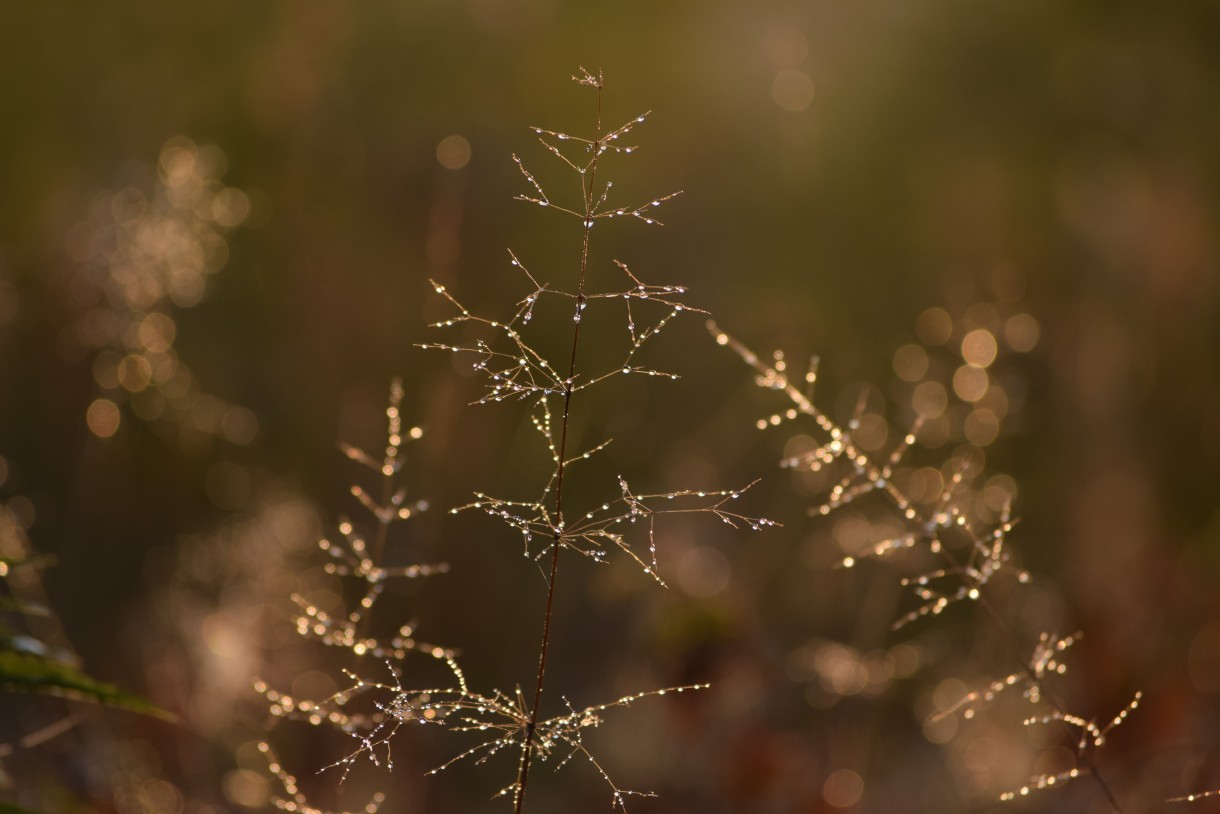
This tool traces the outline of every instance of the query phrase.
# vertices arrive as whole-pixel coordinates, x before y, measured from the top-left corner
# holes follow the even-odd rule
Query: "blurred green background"
[[[339,439],[377,450],[389,377],[406,379],[405,419],[427,431],[409,451],[411,495],[448,508],[478,489],[510,494],[544,465],[519,407],[468,407],[480,384],[448,357],[413,347],[439,338],[424,325],[450,315],[427,281],[441,280],[475,311],[505,316],[528,290],[506,262],[511,247],[539,277],[559,283],[572,268],[580,229],[511,198],[530,191],[511,159],[518,153],[546,184],[553,175],[528,126],[587,132],[592,96],[567,78],[581,66],[605,71],[607,123],[653,111],[613,173],[623,202],[683,190],[659,211],[664,230],[615,221],[595,230],[594,265],[620,257],[645,281],[690,285],[688,300],[759,350],[823,358],[822,404],[845,421],[863,381],[900,425],[907,391],[892,387],[895,349],[917,340],[918,317],[938,306],[968,328],[971,316],[1031,314],[1040,330],[1033,350],[1006,356],[1009,408],[986,462],[1019,484],[1017,554],[1040,587],[1009,602],[1023,633],[1045,624],[1086,631],[1064,693],[1083,714],[1107,717],[1143,688],[1146,707],[1114,737],[1108,775],[1132,811],[1153,811],[1166,796],[1220,785],[1220,512],[1220,314],[1217,282],[1220,173],[1220,6],[1215,2],[784,2],[562,3],[555,0],[216,3],[6,4],[0,25],[0,489],[34,548],[59,557],[46,576],[52,602],[88,670],[179,713],[179,728],[113,713],[5,761],[15,801],[40,811],[212,812],[261,808],[274,790],[252,749],[266,721],[249,681],[269,671],[316,690],[337,667],[292,641],[289,592],[322,585],[312,541],[353,506],[346,487],[359,474],[334,448]],[[660,592],[629,570],[574,568],[557,638],[552,702],[567,693],[578,706],[649,686],[713,677],[718,686],[699,707],[660,707],[605,731],[605,761],[619,784],[661,792],[632,811],[751,812],[827,811],[984,810],[1012,783],[1000,734],[973,737],[969,750],[930,744],[916,708],[950,675],[968,684],[1012,669],[987,622],[966,611],[915,635],[934,663],[887,692],[828,701],[805,687],[793,656],[834,640],[866,655],[910,638],[886,630],[905,602],[893,570],[835,573],[832,532],[803,512],[813,498],[774,465],[788,435],[757,433],[752,424],[775,408],[736,359],[711,343],[697,317],[673,329],[657,363],[684,374],[680,384],[616,385],[586,408],[582,433],[618,439],[606,469],[673,486],[692,479],[737,486],[763,476],[751,509],[786,523],[783,530],[741,537],[696,523],[674,531],[678,550],[710,550],[716,579]],[[530,682],[544,585],[512,534],[482,519],[433,511],[401,542],[400,561],[447,559],[453,574],[393,598],[428,638],[461,648],[470,672],[506,688]],[[386,788],[392,810],[504,810],[486,799],[510,779],[508,767],[462,768],[423,783],[418,775],[458,751],[434,732],[411,733],[393,774],[361,769],[337,792],[334,774],[312,775],[347,748],[342,736],[305,738],[287,722],[270,734],[321,805],[362,805],[364,788]],[[196,271],[175,294],[115,295],[114,226],[138,222],[174,166],[210,203],[183,221]],[[178,395],[138,397],[155,374],[124,358],[125,321],[151,305],[168,323]],[[585,766],[539,779],[538,811],[601,810],[609,795]],[[0,739],[10,742],[62,712],[31,697],[6,698]],[[1093,787],[1081,783],[1033,803],[1038,810],[1106,810]],[[843,769],[864,779],[862,794],[838,792]]]

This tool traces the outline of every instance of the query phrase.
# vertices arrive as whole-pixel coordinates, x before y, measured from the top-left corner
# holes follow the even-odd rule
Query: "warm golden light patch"
[[[1032,315],[1023,313],[1012,316],[1008,319],[1004,328],[1005,341],[1017,352],[1030,352],[1037,344],[1040,337],[1040,327],[1038,322]]]
[[[921,341],[931,346],[942,345],[948,341],[953,331],[953,321],[948,312],[943,308],[935,307],[923,311],[916,320],[916,331]]]
[[[436,156],[439,163],[447,169],[458,170],[466,167],[471,158],[472,152],[470,142],[461,135],[454,134],[443,138],[439,143],[436,150]]]
[[[851,769],[840,769],[828,776],[823,787],[823,795],[827,803],[837,808],[850,808],[858,803],[863,794],[864,788],[864,782],[860,775]]]
[[[989,385],[989,378],[985,369],[968,364],[960,367],[954,373],[952,384],[954,392],[961,400],[972,403],[981,400],[986,393]]]
[[[814,99],[814,84],[808,75],[802,71],[794,69],[786,69],[778,72],[773,80],[772,91],[773,100],[780,108],[792,112],[801,112],[808,108]]]
[[[961,349],[963,358],[968,364],[981,368],[985,368],[989,366],[995,361],[998,350],[995,337],[989,330],[980,328],[969,332],[963,339]]]
[[[91,403],[86,413],[86,421],[91,432],[99,438],[110,438],[117,432],[120,422],[120,412],[118,406],[113,402],[107,399],[98,399]]]
[[[927,352],[920,345],[913,343],[901,346],[894,354],[893,361],[893,369],[896,375],[904,381],[912,383],[920,381],[927,373],[929,362]]]

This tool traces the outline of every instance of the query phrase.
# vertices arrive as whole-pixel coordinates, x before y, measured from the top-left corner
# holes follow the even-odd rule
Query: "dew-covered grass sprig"
[[[1044,630],[1031,646],[987,596],[996,578],[1006,574],[1021,585],[1030,581],[1030,573],[1014,563],[1008,539],[1015,526],[1010,497],[993,517],[979,517],[977,496],[969,484],[977,469],[967,451],[958,453],[937,470],[950,472],[935,489],[914,496],[900,483],[899,471],[916,446],[921,428],[920,412],[887,454],[858,440],[866,405],[862,396],[849,422],[839,423],[813,402],[818,363],[815,357],[804,375],[793,378],[781,351],[767,361],[709,320],[706,326],[717,344],[729,348],[753,370],[756,386],[780,394],[782,407],[756,423],[761,431],[804,420],[812,423],[813,446],[781,460],[783,468],[825,477],[830,484],[824,499],[809,509],[811,515],[826,516],[875,497],[886,520],[876,525],[889,533],[876,542],[862,542],[837,560],[839,568],[854,568],[863,560],[902,560],[919,564],[914,572],[898,578],[900,585],[912,592],[915,606],[895,619],[893,629],[938,616],[956,605],[978,605],[1002,634],[1016,657],[1017,669],[941,707],[928,718],[932,724],[957,715],[968,721],[1009,690],[1019,689],[1023,700],[1037,711],[1025,724],[1058,721],[1080,730],[1080,738],[1066,747],[1074,754],[1077,766],[1065,772],[1038,774],[1016,792],[1005,792],[1000,799],[1009,801],[1035,790],[1060,786],[1081,776],[1091,776],[1115,813],[1123,810],[1096,765],[1107,734],[1138,706],[1140,694],[1104,728],[1069,712],[1048,687],[1048,680],[1066,673],[1065,653],[1083,634],[1062,637]]]
[[[601,563],[616,551],[633,561],[647,575],[663,586],[658,560],[658,518],[682,514],[708,514],[731,526],[760,530],[774,523],[737,510],[734,504],[747,489],[650,491],[637,489],[621,476],[609,481],[580,464],[612,446],[609,438],[586,442],[580,451],[570,452],[573,411],[602,397],[599,385],[619,376],[676,379],[676,373],[655,367],[644,358],[649,346],[675,319],[688,312],[704,313],[684,301],[688,289],[681,284],[651,284],[618,258],[604,266],[591,264],[591,231],[597,222],[624,218],[659,226],[655,211],[678,194],[664,194],[634,205],[615,202],[613,182],[606,179],[606,159],[627,156],[637,149],[624,139],[648,118],[643,113],[612,129],[603,128],[601,110],[602,76],[582,69],[573,79],[597,95],[592,132],[581,135],[545,127],[531,128],[546,154],[566,169],[571,185],[562,195],[547,190],[521,156],[512,156],[529,189],[516,199],[569,217],[582,239],[576,261],[544,273],[527,267],[519,251],[508,251],[510,267],[524,278],[521,298],[499,316],[484,316],[469,308],[444,283],[432,281],[433,290],[450,304],[452,315],[433,324],[439,330],[463,329],[463,340],[426,343],[424,347],[463,356],[484,385],[477,403],[524,402],[551,471],[534,486],[508,496],[477,492],[472,501],[451,511],[478,510],[521,536],[524,556],[538,565],[545,580],[546,600],[533,690],[473,695],[466,691],[444,698],[433,696],[430,706],[454,728],[495,732],[495,737],[467,750],[446,766],[471,756],[479,762],[504,751],[517,755],[517,776],[501,793],[511,797],[517,814],[524,810],[533,764],[565,749],[560,767],[577,755],[593,766],[611,787],[614,805],[621,808],[630,793],[614,784],[580,737],[583,730],[598,723],[601,713],[644,699],[699,687],[691,686],[641,692],[605,704],[542,715],[556,591],[565,551]],[[536,316],[544,299],[569,312],[569,340],[559,352],[543,350]],[[606,329],[611,320],[598,320],[596,335],[584,326],[590,307],[611,315],[618,308],[622,327]],[[593,341],[616,361],[592,368],[581,348]],[[571,479],[582,478],[577,492]],[[464,724],[453,724],[455,711]]]

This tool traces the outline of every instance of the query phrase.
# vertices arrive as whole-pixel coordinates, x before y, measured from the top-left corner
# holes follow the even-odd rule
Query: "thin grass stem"
[[[601,143],[601,84],[599,80],[596,85],[597,98],[594,137],[591,147],[592,159],[584,178],[583,196],[585,215],[582,221],[583,234],[572,343],[567,377],[564,384],[564,398],[555,483],[555,529],[553,536],[546,605],[539,649],[539,661],[532,707],[523,743],[515,788],[515,814],[522,814],[527,791],[533,743],[538,724],[550,641],[550,633],[564,527],[563,500],[564,477],[568,462],[566,456],[570,413],[576,370],[582,314],[586,303],[585,287],[592,219],[593,195]]]

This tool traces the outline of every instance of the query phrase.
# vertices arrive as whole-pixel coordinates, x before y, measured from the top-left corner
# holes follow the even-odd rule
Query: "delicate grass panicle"
[[[636,489],[622,475],[606,483],[602,498],[580,506],[570,497],[574,466],[607,448],[610,438],[573,452],[570,448],[571,419],[586,391],[617,376],[678,377],[642,361],[642,352],[675,317],[697,310],[681,302],[685,286],[648,284],[618,259],[606,270],[590,268],[591,229],[598,222],[624,217],[657,226],[656,210],[677,192],[628,206],[612,202],[613,183],[604,179],[606,157],[635,152],[625,139],[647,118],[644,113],[610,130],[601,121],[602,77],[583,70],[573,79],[595,95],[596,113],[591,133],[583,137],[539,127],[531,128],[545,150],[571,173],[574,196],[552,198],[518,155],[513,157],[531,190],[517,199],[568,216],[581,237],[579,254],[567,268],[544,274],[531,272],[511,249],[508,262],[526,284],[523,298],[502,317],[473,314],[446,286],[433,282],[434,291],[448,301],[454,313],[432,327],[477,329],[482,335],[455,343],[437,342],[421,346],[467,357],[473,370],[485,379],[485,391],[476,403],[523,402],[552,468],[529,496],[481,494],[451,512],[480,511],[521,535],[524,557],[538,563],[547,587],[536,671],[531,690],[476,690],[449,648],[421,643],[408,626],[389,639],[373,638],[361,632],[387,579],[420,577],[445,571],[445,565],[419,565],[388,569],[380,565],[390,524],[409,518],[420,506],[409,507],[395,479],[399,469],[399,444],[420,431],[401,432],[399,412],[401,384],[392,386],[386,458],[381,462],[357,449],[345,448],[349,457],[380,473],[384,482],[379,497],[353,486],[353,493],[376,522],[376,535],[370,546],[350,521],[340,522],[338,542],[322,541],[334,574],[366,582],[365,596],[347,618],[336,618],[297,596],[299,634],[385,662],[379,679],[365,668],[349,671],[347,688],[322,701],[295,699],[258,682],[273,715],[340,729],[357,739],[358,747],[333,765],[345,774],[360,757],[391,765],[391,741],[406,725],[433,724],[448,732],[483,733],[484,739],[432,770],[433,774],[468,759],[480,764],[502,753],[515,759],[515,775],[498,793],[523,812],[535,762],[554,761],[559,768],[580,757],[607,785],[613,807],[624,809],[628,796],[653,796],[619,786],[586,745],[584,731],[599,725],[607,712],[658,697],[706,688],[695,684],[636,692],[605,703],[576,707],[565,699],[547,713],[546,679],[556,592],[566,553],[602,563],[616,551],[631,560],[655,583],[666,584],[657,564],[658,519],[666,515],[708,513],[731,527],[758,530],[774,523],[736,511],[736,502],[753,483],[727,489],[656,492]],[[559,357],[549,356],[531,339],[536,306],[549,299],[570,308],[570,340]],[[587,309],[621,307],[626,328],[621,333],[581,335]],[[620,342],[621,356],[610,368],[585,370],[580,350],[589,341],[604,349]],[[292,779],[272,757],[272,769],[286,792],[275,804],[289,811],[311,811]],[[418,684],[415,654],[445,665],[445,675],[436,684]],[[352,711],[366,696],[376,700],[365,712]],[[597,282],[603,275],[616,282],[606,290]]]
[[[989,601],[987,593],[994,579],[1004,574],[1021,583],[1030,582],[1030,573],[1014,564],[1008,538],[1016,523],[1010,515],[1010,495],[993,518],[981,518],[977,507],[983,504],[972,483],[981,479],[978,449],[960,448],[937,470],[945,474],[937,488],[916,497],[908,489],[914,467],[904,467],[905,459],[919,439],[922,421],[918,404],[913,405],[913,424],[885,456],[857,441],[865,410],[862,402],[851,420],[842,425],[816,405],[812,396],[817,377],[816,358],[804,375],[792,380],[781,352],[769,363],[710,321],[707,326],[717,343],[732,350],[755,371],[758,387],[779,392],[787,406],[757,424],[762,430],[793,421],[810,421],[823,440],[781,462],[788,469],[825,475],[830,485],[825,500],[809,509],[811,515],[825,516],[876,495],[891,508],[889,519],[875,525],[885,533],[840,558],[840,568],[853,568],[865,559],[886,559],[910,551],[932,567],[901,578],[901,585],[911,590],[915,607],[894,621],[894,629],[940,614],[955,603],[973,603],[982,608],[1011,646],[1017,668],[1002,678],[970,682],[981,685],[933,713],[930,722],[958,715],[969,721],[1004,693],[1017,690],[1035,712],[1024,719],[1024,726],[1042,726],[1056,721],[1068,725],[1064,744],[1075,757],[1075,765],[1060,771],[1037,773],[1018,789],[1000,794],[1001,801],[1026,796],[1037,790],[1055,788],[1081,776],[1090,776],[1115,812],[1123,810],[1097,766],[1097,757],[1108,736],[1138,705],[1142,695],[1137,691],[1128,706],[1103,725],[1067,711],[1048,685],[1048,679],[1066,673],[1065,653],[1083,634],[1067,635],[1041,630],[1031,642]]]
[[[370,621],[377,602],[390,579],[416,579],[448,571],[445,563],[382,567],[392,528],[428,508],[426,501],[409,502],[401,474],[403,460],[402,445],[423,436],[420,427],[403,428],[400,410],[404,393],[402,383],[396,379],[391,384],[387,418],[386,448],[380,460],[353,445],[340,445],[346,456],[379,476],[380,484],[373,493],[357,483],[349,489],[373,523],[373,536],[369,541],[351,520],[342,517],[338,525],[339,538],[319,540],[319,546],[330,558],[325,571],[357,584],[362,596],[345,616],[333,616],[298,594],[291,597],[298,607],[295,627],[300,637],[347,650],[359,661],[367,656],[398,664],[415,654],[440,663],[461,682],[461,675],[452,650],[418,640],[411,625],[400,626],[394,634],[382,637],[370,635]],[[333,765],[343,767],[344,775],[360,755],[391,764],[387,742],[400,726],[413,719],[413,711],[403,707],[401,700],[365,702],[367,697],[384,686],[358,678],[354,671],[344,671],[350,680],[348,687],[322,700],[303,699],[278,691],[262,680],[255,681],[255,689],[265,697],[271,716],[304,721],[310,725],[335,728],[359,740],[359,748]],[[282,768],[269,742],[259,745],[286,796],[273,797],[273,804],[282,810],[314,814],[320,810],[309,805],[293,777]],[[380,803],[380,796],[369,803],[364,811],[373,814]]]

